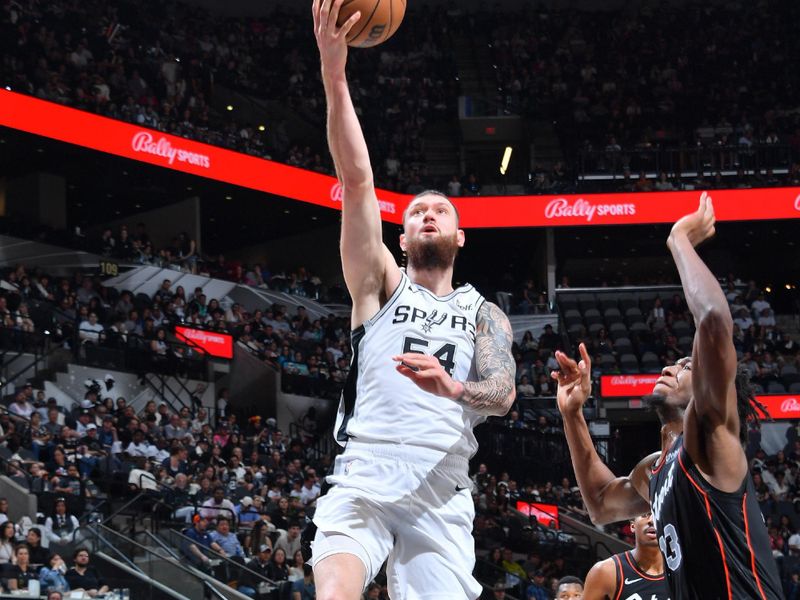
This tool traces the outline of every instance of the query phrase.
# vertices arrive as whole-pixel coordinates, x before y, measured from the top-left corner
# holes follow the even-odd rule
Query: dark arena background
[[[0,497],[0,584],[4,591],[27,588],[35,598],[61,588],[65,597],[310,600],[315,590],[304,571],[298,532],[309,526],[321,487],[339,449],[332,435],[338,401],[351,364],[350,305],[338,253],[342,192],[326,142],[326,108],[309,1],[1,0],[0,7]],[[411,0],[398,32],[379,47],[349,50],[347,78],[370,151],[387,245],[400,263],[401,214],[413,195],[431,188],[449,195],[459,210],[467,241],[456,262],[455,282],[469,282],[510,316],[518,393],[512,412],[477,426],[479,450],[472,463],[476,576],[488,599],[556,598],[557,581],[568,574],[583,578],[595,562],[631,547],[630,523],[595,528],[588,518],[571,464],[550,375],[558,348],[574,357],[584,341],[592,358],[593,393],[584,410],[597,450],[614,473],[623,475],[658,446],[659,423],[642,402],[664,366],[691,352],[694,328],[666,242],[673,222],[694,209],[703,190],[712,195],[718,218],[716,236],[700,250],[730,302],[737,354],[773,420],[751,424],[746,452],[787,598],[800,598],[800,235],[800,36],[800,4],[791,1],[753,2],[455,1]],[[388,598],[383,572],[364,592],[372,600]],[[206,546],[206,525],[225,552]]]

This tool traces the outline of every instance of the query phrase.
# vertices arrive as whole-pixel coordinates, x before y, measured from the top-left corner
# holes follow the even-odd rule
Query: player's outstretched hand
[[[396,362],[396,370],[401,374],[412,380],[420,389],[435,395],[455,400],[460,397],[463,392],[463,386],[454,380],[445,370],[437,358],[419,353],[405,353],[391,358]]]
[[[347,58],[347,49],[346,38],[351,29],[358,21],[361,15],[360,11],[355,12],[341,27],[337,26],[339,12],[344,0],[313,0],[312,9],[314,24],[314,31],[320,53],[322,65],[324,69],[336,72],[344,70]]]
[[[694,248],[714,235],[716,219],[712,199],[706,191],[701,194],[698,209],[694,212],[685,216],[675,223],[672,229],[668,240],[668,244],[681,236],[686,236]]]
[[[560,351],[556,351],[555,357],[559,364],[560,371],[551,371],[551,377],[558,382],[557,397],[558,408],[563,415],[579,412],[591,393],[591,360],[584,343],[580,343],[579,350],[582,359],[578,362]]]

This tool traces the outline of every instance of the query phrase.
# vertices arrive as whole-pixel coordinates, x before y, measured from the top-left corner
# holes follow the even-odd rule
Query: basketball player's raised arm
[[[627,477],[617,477],[605,464],[595,449],[583,412],[583,407],[591,392],[591,361],[584,343],[578,347],[582,358],[579,363],[560,351],[555,352],[561,371],[551,373],[558,383],[557,404],[563,419],[563,426],[570,452],[571,459],[583,500],[592,522],[600,525],[626,520],[649,510],[647,470],[658,457],[658,452],[642,460]]]
[[[715,214],[711,198],[704,192],[701,197],[698,210],[680,219],[673,227],[667,243],[678,270],[688,306],[694,318],[696,329],[690,366],[692,374],[692,403],[686,413],[684,444],[690,456],[711,480],[712,485],[732,491],[738,488],[747,470],[747,464],[739,442],[739,421],[735,383],[737,360],[733,339],[733,322],[727,300],[716,278],[697,253],[696,246],[712,236],[715,231]]]
[[[380,298],[390,294],[400,281],[401,275],[392,255],[383,243],[380,211],[374,187],[373,174],[366,142],[351,99],[345,72],[348,49],[346,42],[346,35],[359,19],[360,13],[355,13],[342,27],[337,27],[337,20],[343,0],[314,0],[312,8],[315,32],[321,59],[321,69],[327,104],[327,130],[329,146],[343,191],[343,208],[341,238],[341,249],[344,277],[353,301],[353,328],[377,313],[380,307]]]
[[[437,358],[423,354],[407,353],[392,358],[398,363],[396,370],[413,381],[423,390],[458,402],[485,416],[503,416],[509,411],[516,397],[515,378],[516,366],[512,353],[513,333],[508,318],[496,304],[486,301],[478,311],[476,318],[475,359],[478,381],[456,381],[446,372]]]

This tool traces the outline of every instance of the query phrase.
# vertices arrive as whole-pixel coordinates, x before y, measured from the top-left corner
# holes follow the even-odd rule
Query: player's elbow
[[[733,335],[733,323],[729,308],[725,307],[710,306],[704,309],[702,313],[696,320],[697,335],[703,338],[708,339],[731,340]]]
[[[516,390],[512,380],[511,382],[503,382],[501,392],[501,400],[497,403],[492,411],[490,416],[504,417],[511,409],[516,399]]]
[[[356,161],[347,167],[340,168],[340,177],[342,185],[344,198],[348,199],[353,196],[352,192],[357,192],[370,189],[374,187],[374,179],[368,160],[366,164],[360,164]]]

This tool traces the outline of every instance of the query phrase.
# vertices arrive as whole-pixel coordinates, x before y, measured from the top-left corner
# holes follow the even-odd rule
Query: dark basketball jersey
[[[663,573],[659,576],[647,575],[638,565],[629,551],[612,556],[615,565],[617,578],[617,586],[613,600],[670,600],[669,591],[665,577]]]
[[[653,469],[650,485],[650,494],[653,516],[659,538],[672,600],[731,600],[750,599],[773,600],[784,598],[764,521],[756,499],[753,483],[748,474],[739,490],[733,493],[725,493],[714,488],[702,477],[684,449],[682,436],[677,440],[664,460]]]

